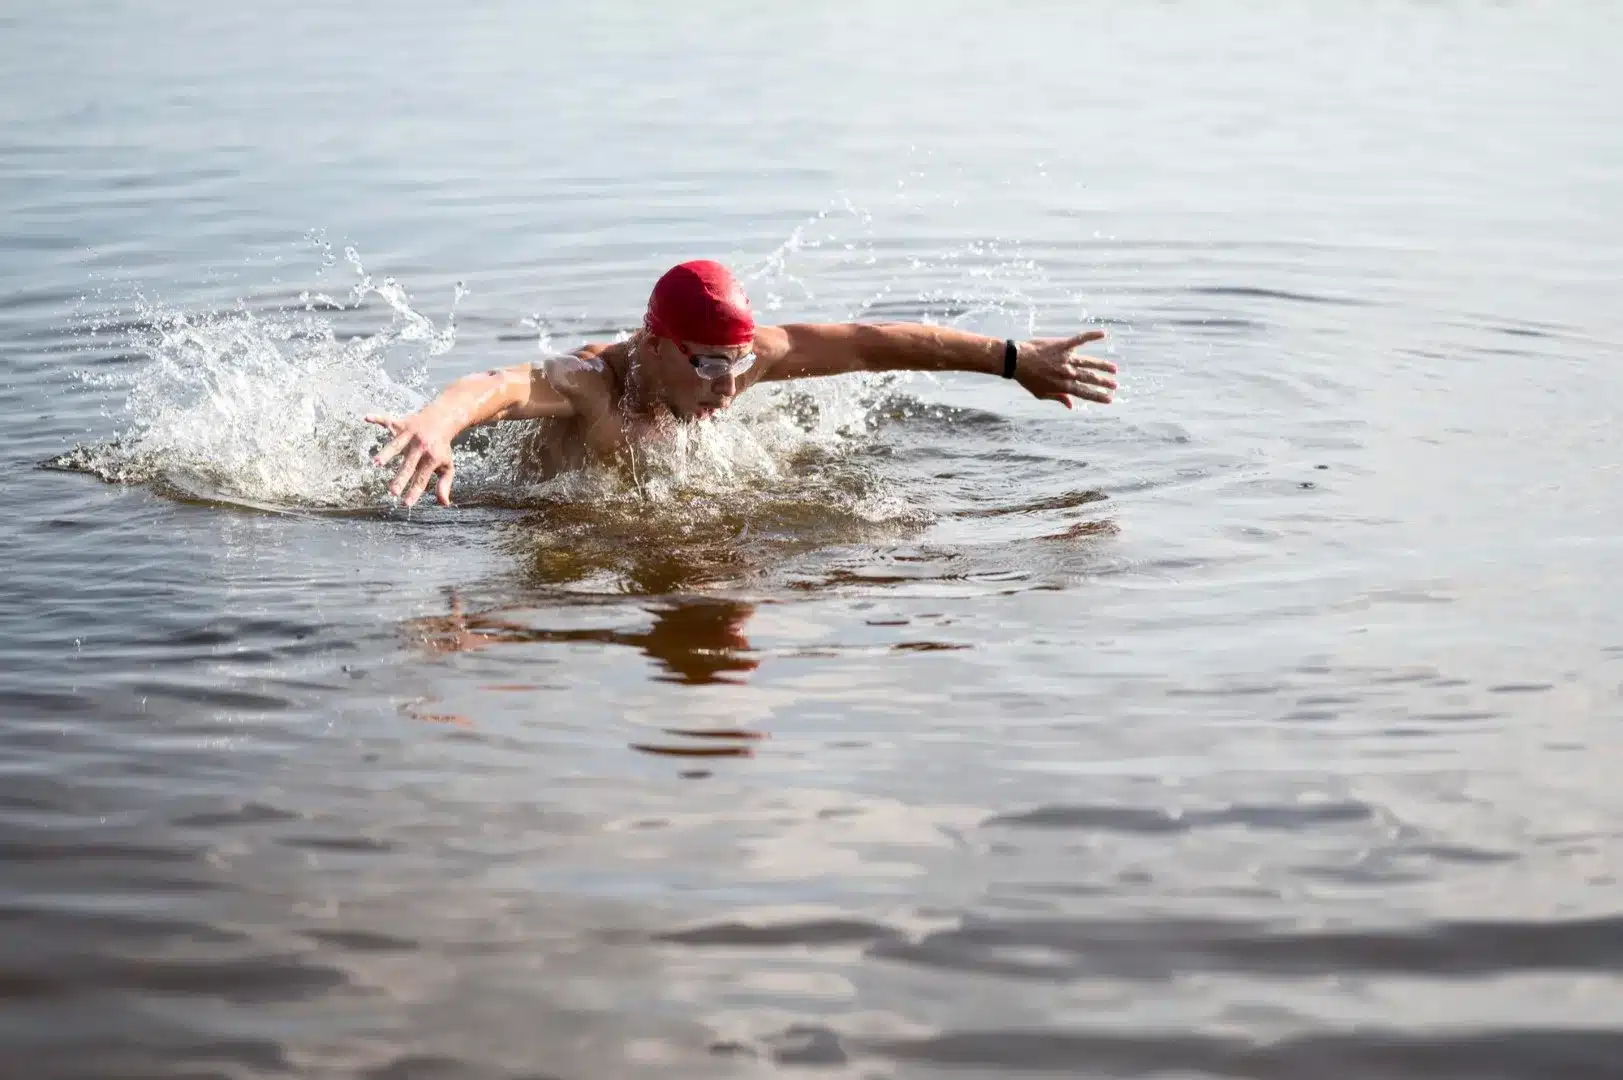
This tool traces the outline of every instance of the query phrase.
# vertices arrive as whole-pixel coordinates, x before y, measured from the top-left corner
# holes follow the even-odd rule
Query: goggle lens
[[[712,381],[722,378],[730,374],[736,377],[749,369],[756,360],[756,354],[750,352],[736,358],[724,355],[709,355],[692,353],[682,342],[677,342],[677,347],[690,361],[696,373],[701,379]]]

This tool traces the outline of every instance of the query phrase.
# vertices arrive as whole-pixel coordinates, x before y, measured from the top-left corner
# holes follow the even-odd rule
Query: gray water
[[[39,1077],[1257,1077],[1578,1078],[1623,1076],[1623,543],[1623,304],[1623,13],[1614,5],[1017,4],[555,5],[401,3],[256,7],[58,3],[0,13],[0,567],[0,1054],[7,1075]],[[1105,327],[1125,381],[1117,405],[1066,411],[985,377],[857,377],[752,392],[734,416],[654,449],[634,482],[599,473],[538,486],[512,469],[513,431],[482,433],[460,449],[458,507],[400,509],[369,465],[364,411],[411,408],[452,376],[624,333],[660,270],[688,256],[728,259],[771,320],[924,319],[1007,336]]]

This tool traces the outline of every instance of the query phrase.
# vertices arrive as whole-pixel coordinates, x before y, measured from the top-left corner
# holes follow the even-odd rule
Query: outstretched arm
[[[761,381],[833,375],[857,371],[965,371],[1003,375],[1005,345],[1003,340],[945,327],[911,323],[876,324],[794,324],[757,330],[757,349],[764,361]],[[1029,339],[1018,343],[1015,379],[1038,399],[1058,401],[1070,409],[1072,396],[1108,405],[1117,386],[1115,362],[1075,354],[1074,349],[1105,337],[1104,331],[1091,330],[1070,337]]]
[[[449,385],[430,403],[408,417],[369,415],[364,420],[387,428],[394,437],[373,457],[374,465],[385,465],[400,456],[402,463],[389,488],[391,495],[402,496],[407,507],[415,504],[437,473],[436,497],[442,505],[449,505],[454,471],[451,442],[467,428],[496,421],[572,416],[572,402],[550,382],[541,365],[523,364],[462,377]]]

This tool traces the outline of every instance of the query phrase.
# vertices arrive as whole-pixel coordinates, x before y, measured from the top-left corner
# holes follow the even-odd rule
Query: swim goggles
[[[682,341],[673,341],[677,348],[691,363],[697,375],[703,380],[712,381],[731,375],[736,377],[749,369],[755,362],[757,355],[752,351],[736,358],[723,355],[694,354]]]

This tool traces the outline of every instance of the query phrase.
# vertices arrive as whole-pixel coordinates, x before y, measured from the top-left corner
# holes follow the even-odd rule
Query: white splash
[[[184,494],[235,498],[304,507],[350,507],[378,502],[385,480],[369,462],[379,432],[360,419],[368,411],[410,411],[422,405],[426,361],[455,345],[455,317],[448,316],[442,329],[412,307],[405,291],[392,277],[375,283],[352,248],[345,252],[358,277],[345,304],[324,295],[301,294],[302,309],[252,311],[244,302],[227,312],[192,314],[141,302],[129,345],[148,359],[132,371],[88,380],[125,389],[124,429],[110,444],[76,449],[52,464],[88,471],[114,482],[147,483]],[[387,323],[369,334],[341,334],[338,318],[377,317],[375,299],[388,311]]]

